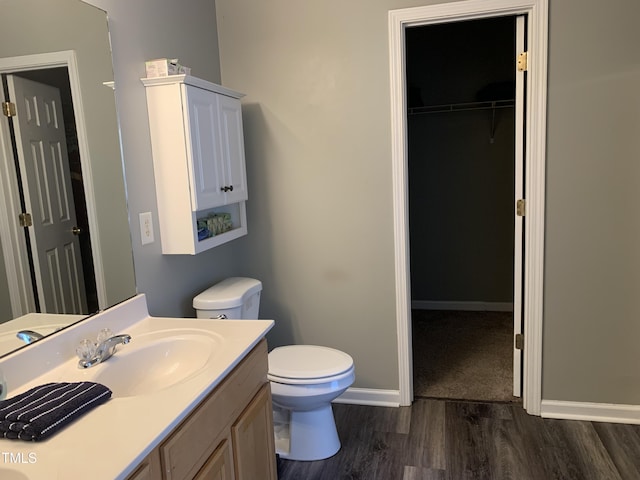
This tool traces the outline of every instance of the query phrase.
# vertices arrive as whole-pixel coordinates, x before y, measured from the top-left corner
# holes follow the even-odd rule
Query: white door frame
[[[523,374],[523,407],[531,414],[540,416],[542,371],[542,341],[545,165],[548,14],[548,0],[467,0],[448,3],[389,11],[389,22],[392,146],[395,254],[396,306],[400,405],[410,405],[413,400],[410,273],[409,268],[408,179],[408,162],[405,77],[405,52],[404,31],[406,27],[501,16],[526,14],[528,18],[528,83],[526,95],[525,141],[527,146],[525,157],[525,189],[527,202],[524,262],[524,330],[525,342]]]
[[[80,80],[75,50],[4,58],[0,59],[0,74],[59,67],[66,67],[68,71],[74,111],[81,165],[83,174],[88,222],[90,226],[92,255],[94,267],[99,309],[106,309],[106,289],[100,244],[90,154],[88,139],[85,127],[84,112],[80,86]],[[4,129],[5,122],[1,122],[2,134],[0,140],[0,170],[2,174],[0,185],[0,199],[4,201],[5,208],[0,208],[0,233],[9,283],[13,318],[35,311],[34,294],[31,283],[26,242],[21,227],[17,226],[14,215],[20,208],[19,194],[16,173],[13,164],[13,153],[9,139],[9,132]]]

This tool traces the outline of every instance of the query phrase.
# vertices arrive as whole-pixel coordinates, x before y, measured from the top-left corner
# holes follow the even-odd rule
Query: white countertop
[[[44,441],[36,442],[0,439],[0,479],[5,480],[21,479],[40,480],[88,478],[95,479],[123,479],[132,472],[142,459],[166,437],[208,393],[212,391],[273,326],[272,320],[237,320],[217,321],[202,319],[153,318],[147,314],[145,295],[138,295],[132,299],[21,350],[0,359],[0,366],[8,382],[8,397],[49,381],[78,381],[77,377],[66,379],[60,368],[68,368],[69,360],[75,357],[75,346],[83,338],[91,337],[107,325],[114,333],[129,333],[134,341],[136,336],[156,330],[177,329],[198,329],[217,334],[223,339],[216,347],[215,354],[205,367],[189,378],[168,388],[136,396],[112,398],[89,412]],[[128,345],[118,347],[124,350]]]

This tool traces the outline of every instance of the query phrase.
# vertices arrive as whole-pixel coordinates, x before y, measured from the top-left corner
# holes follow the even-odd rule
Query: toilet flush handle
[[[225,315],[227,314],[221,314],[217,316],[216,315],[215,319],[226,319],[229,318]]]

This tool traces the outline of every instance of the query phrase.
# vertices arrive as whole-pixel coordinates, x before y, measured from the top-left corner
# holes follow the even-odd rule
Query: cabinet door
[[[237,480],[277,480],[272,409],[270,388],[269,384],[265,384],[257,394],[232,427],[232,433],[234,460]]]
[[[184,84],[183,88],[185,116],[188,120],[184,126],[187,131],[185,132],[187,153],[187,160],[192,188],[191,191],[193,211],[208,209],[228,203],[223,188],[225,184],[223,165],[223,153],[220,135],[219,95],[204,89]]]
[[[224,440],[220,446],[216,449],[207,462],[197,474],[194,478],[194,480],[234,480],[233,469],[233,463],[230,448],[229,441]]]
[[[162,480],[162,469],[161,467],[159,451],[155,449],[143,460],[134,473],[127,477],[127,480]]]
[[[226,204],[231,204],[246,200],[248,198],[246,182],[246,175],[243,130],[241,108],[241,102],[237,99],[220,95],[219,100],[220,122],[222,157],[222,165],[224,173],[224,184],[227,188],[226,197]]]

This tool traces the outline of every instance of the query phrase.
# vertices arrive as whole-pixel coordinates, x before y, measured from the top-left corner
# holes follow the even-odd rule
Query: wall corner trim
[[[640,405],[613,404],[548,400],[542,400],[541,405],[541,417],[546,418],[573,420],[579,420],[599,422],[634,424],[640,425]]]

